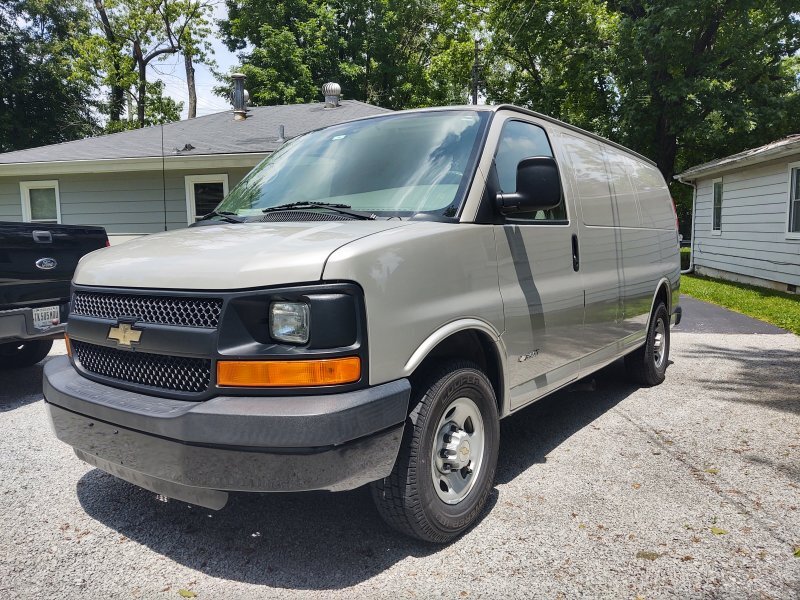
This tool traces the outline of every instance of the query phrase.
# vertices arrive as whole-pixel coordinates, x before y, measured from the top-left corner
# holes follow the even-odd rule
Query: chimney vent
[[[244,88],[245,75],[241,73],[232,73],[233,85],[233,98],[234,120],[244,120],[246,117],[246,96],[247,94]]]
[[[325,98],[325,108],[333,108],[338,107],[341,96],[341,88],[339,84],[332,82],[322,85],[322,92]]]

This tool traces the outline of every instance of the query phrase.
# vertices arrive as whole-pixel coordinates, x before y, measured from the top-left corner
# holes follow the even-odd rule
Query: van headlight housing
[[[297,344],[305,344],[309,342],[310,320],[310,313],[309,304],[302,302],[271,302],[269,313],[270,334],[273,339],[280,341]]]

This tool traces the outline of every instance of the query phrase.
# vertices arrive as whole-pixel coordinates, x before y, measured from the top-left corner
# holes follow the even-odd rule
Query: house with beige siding
[[[289,139],[321,127],[389,111],[357,101],[343,100],[338,102],[248,108],[245,118],[234,118],[234,111],[226,111],[189,120],[47,146],[0,154],[0,221],[20,221],[105,226],[112,245],[140,235],[185,227],[212,210],[227,193],[257,164]]]
[[[800,133],[767,145],[693,167],[677,175],[675,179],[693,187],[692,256],[694,270],[700,274],[797,293],[800,283]]]

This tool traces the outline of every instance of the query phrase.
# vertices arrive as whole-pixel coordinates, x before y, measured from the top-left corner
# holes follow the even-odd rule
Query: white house
[[[213,209],[227,192],[255,166],[288,139],[321,127],[390,111],[369,104],[336,98],[336,104],[322,103],[249,108],[243,120],[235,119],[233,110],[169,124],[35,148],[0,154],[0,221],[25,221],[105,226],[112,244],[140,235],[185,227]]]
[[[795,134],[767,145],[693,167],[677,175],[676,180],[694,186],[692,234],[692,254],[694,269],[700,274],[797,293],[800,283],[800,134]]]

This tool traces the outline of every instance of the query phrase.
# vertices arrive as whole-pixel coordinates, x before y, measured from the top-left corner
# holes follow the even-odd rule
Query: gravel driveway
[[[82,464],[47,428],[41,393],[41,366],[0,375],[0,598],[180,598],[180,591],[196,593],[198,598],[335,597],[552,597],[744,597],[799,598],[800,558],[792,555],[800,542],[800,338],[687,299],[685,323],[673,331],[672,361],[665,385],[643,390],[624,383],[619,364],[504,421],[498,478],[490,510],[472,531],[448,547],[430,547],[397,536],[378,519],[366,490],[335,494],[233,496],[226,509],[216,513],[174,501],[163,503],[153,495]],[[52,354],[65,352],[60,342]]]

